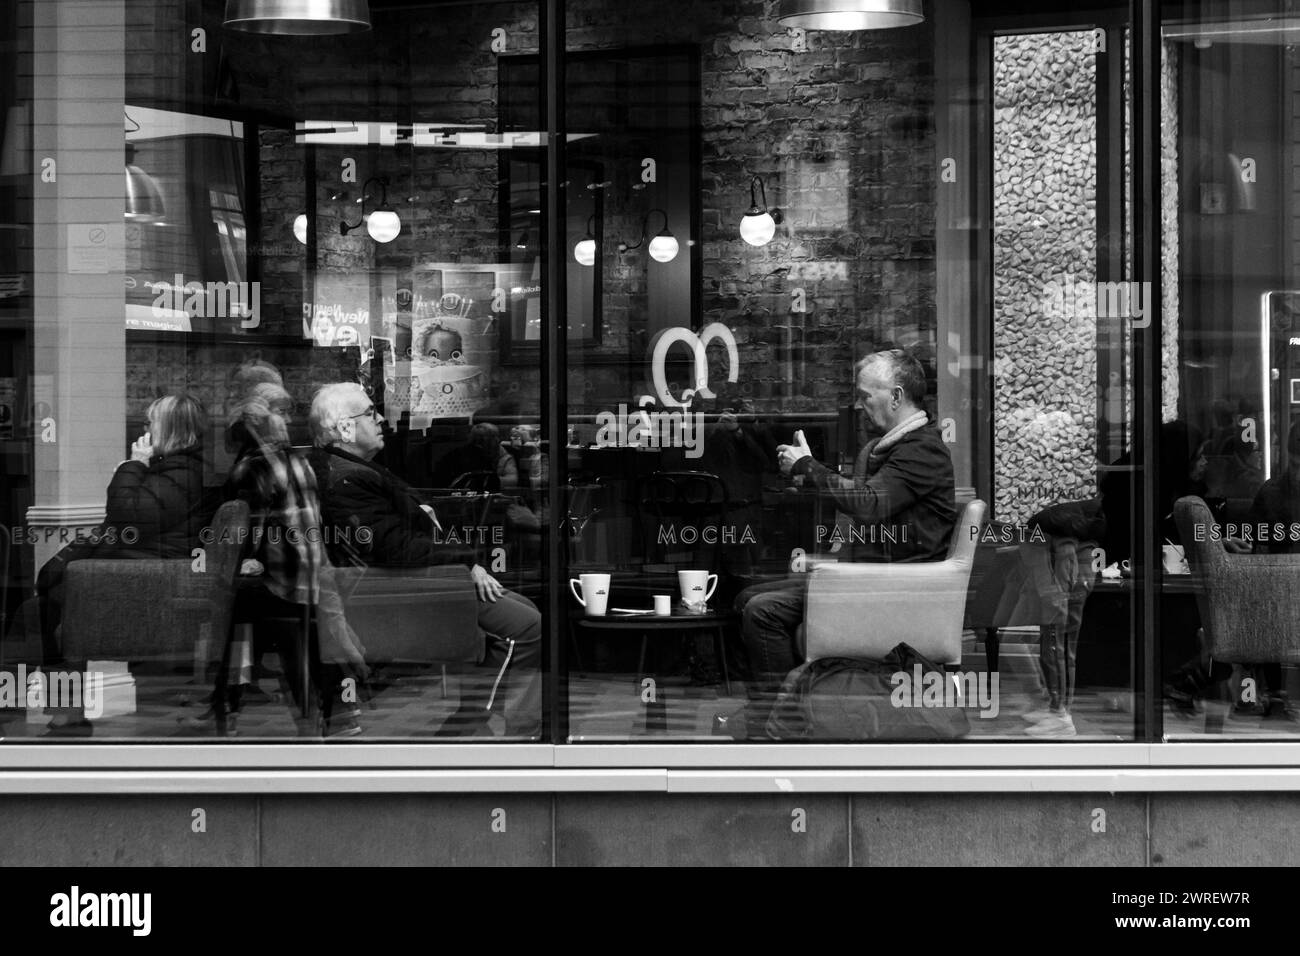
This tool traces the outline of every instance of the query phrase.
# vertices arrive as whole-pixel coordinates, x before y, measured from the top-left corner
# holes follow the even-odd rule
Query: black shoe
[[[42,737],[54,737],[71,738],[76,737],[85,738],[93,736],[93,724],[85,718],[67,723],[49,723]]]
[[[358,735],[362,732],[362,728],[355,716],[345,716],[331,719],[326,724],[324,736],[330,739],[336,739]]]
[[[1283,720],[1294,723],[1300,721],[1300,712],[1290,704],[1289,698],[1281,695],[1273,695],[1267,699],[1263,716],[1267,719]]]
[[[1172,684],[1166,684],[1163,690],[1165,698],[1177,715],[1187,718],[1193,718],[1197,716],[1196,705],[1196,697],[1186,690]]]

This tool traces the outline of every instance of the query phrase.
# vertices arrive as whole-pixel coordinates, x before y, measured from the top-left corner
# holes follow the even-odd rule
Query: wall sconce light
[[[911,26],[924,22],[921,0],[780,0],[778,18],[783,27],[810,30],[845,31],[880,29]]]
[[[388,177],[372,177],[363,184],[361,197],[362,215],[358,222],[350,224],[345,221],[340,222],[340,234],[346,236],[352,231],[359,228],[364,222],[368,233],[376,242],[385,243],[392,241],[401,231],[401,222],[398,214],[389,207],[387,193],[389,182]],[[365,211],[366,200],[370,198],[366,190],[371,183],[375,183],[381,187],[381,198],[377,208],[367,215]]]
[[[575,244],[573,254],[575,259],[580,265],[588,267],[594,266],[597,245],[593,230],[595,217],[593,213],[589,218],[585,237]]]
[[[643,217],[640,238],[634,243],[619,242],[618,251],[622,253],[638,248],[646,242],[649,217],[656,212],[663,216],[664,228],[649,242],[648,252],[655,261],[665,263],[672,261],[679,252],[679,243],[669,230],[667,213],[662,209],[656,208],[648,211]]]
[[[157,223],[163,221],[165,214],[165,207],[161,191],[155,179],[135,164],[136,147],[128,141],[125,151],[126,201],[124,216],[127,220],[138,223]],[[137,132],[142,127],[124,111],[125,120],[131,125],[126,132]]]
[[[742,218],[739,229],[741,237],[750,245],[759,246],[766,245],[774,237],[778,214],[768,210],[763,180],[755,173],[751,178],[751,208]],[[759,199],[761,195],[761,206]]]
[[[251,33],[290,36],[317,36],[353,33],[369,30],[371,26],[367,0],[226,0],[224,27]]]
[[[294,236],[297,241],[303,245],[307,245],[308,229],[308,216],[304,213],[295,217],[292,227]]]

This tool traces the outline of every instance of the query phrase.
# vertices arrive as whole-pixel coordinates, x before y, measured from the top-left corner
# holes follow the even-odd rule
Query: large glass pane
[[[918,3],[910,24],[800,25],[783,4],[637,5],[594,2],[571,6],[568,29],[566,218],[569,567],[568,727],[570,739],[826,740],[1131,738],[1134,724],[1132,505],[1141,467],[1131,442],[1136,405],[1129,341],[1147,316],[1130,268],[1127,33],[1124,7],[1033,14],[959,2]]]
[[[1169,449],[1162,448],[1162,480],[1174,518],[1161,592],[1166,737],[1291,738],[1300,728],[1293,702],[1300,659],[1300,619],[1293,600],[1300,563],[1300,427],[1297,423],[1300,265],[1295,147],[1300,106],[1299,21],[1287,3],[1167,3],[1162,5],[1165,90],[1162,135],[1165,305],[1164,414],[1179,431]]]
[[[82,739],[539,739],[540,732],[548,429],[541,416],[541,363],[509,364],[510,331],[535,329],[542,297],[541,90],[507,85],[503,54],[537,56],[539,16],[536,3],[373,4],[369,30],[328,36],[280,35],[284,21],[262,21],[270,36],[227,26],[224,0],[59,0],[7,5],[3,72],[25,80],[5,87],[4,206],[2,309],[37,315],[17,332],[27,337],[0,366],[0,407],[18,413],[22,431],[0,422],[7,474],[5,524],[20,529],[0,663],[0,734],[10,741]]]

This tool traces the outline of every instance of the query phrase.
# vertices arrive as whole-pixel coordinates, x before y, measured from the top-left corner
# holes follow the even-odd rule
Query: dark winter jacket
[[[324,526],[328,529],[335,564],[349,564],[354,557],[367,565],[381,567],[413,567],[442,564],[477,565],[478,557],[473,548],[447,542],[410,487],[404,481],[384,467],[362,459],[335,446],[313,449],[309,460],[316,473]],[[341,542],[349,542],[354,550],[343,554]]]
[[[868,443],[858,455],[852,482],[808,457],[796,463],[792,473],[805,475],[807,480],[833,500],[835,507],[850,518],[849,540],[853,560],[927,561],[944,559],[957,518],[951,457],[938,429],[932,423],[905,434],[884,452],[876,453],[876,441]]]
[[[200,546],[200,531],[209,525],[219,503],[220,494],[204,489],[204,460],[200,449],[193,448],[163,456],[156,456],[147,464],[132,460],[120,464],[107,489],[105,529],[114,529],[122,550],[141,557],[189,558],[193,548]]]

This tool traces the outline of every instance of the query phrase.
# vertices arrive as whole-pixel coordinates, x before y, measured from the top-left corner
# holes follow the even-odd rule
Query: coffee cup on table
[[[684,570],[678,572],[680,592],[682,603],[691,609],[703,609],[716,588],[718,580],[718,576],[705,571]]]
[[[607,573],[580,574],[579,578],[570,579],[569,585],[574,596],[585,609],[586,616],[602,616],[606,614],[611,576]]]
[[[672,612],[671,603],[671,595],[663,594],[659,595],[654,595],[654,613],[658,616],[670,616]]]

